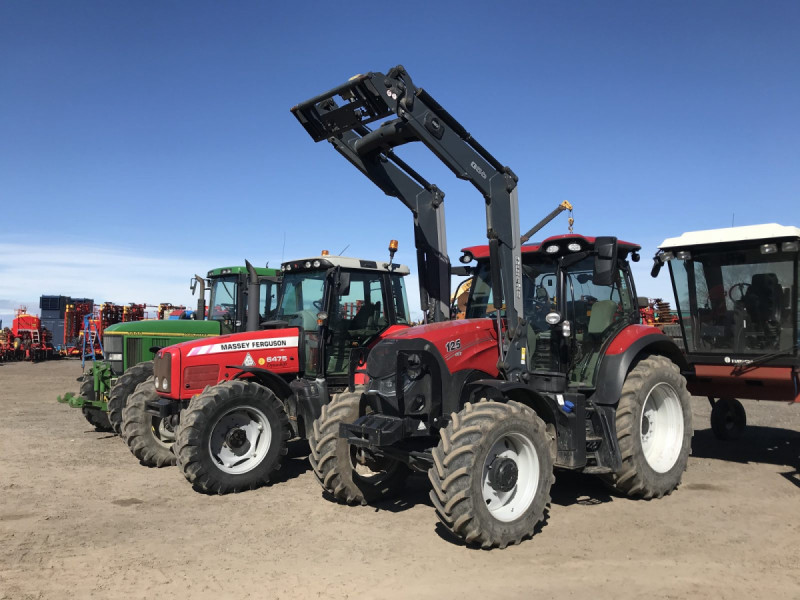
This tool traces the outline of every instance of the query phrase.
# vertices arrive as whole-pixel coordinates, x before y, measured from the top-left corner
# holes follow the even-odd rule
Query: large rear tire
[[[672,492],[680,483],[688,462],[693,434],[691,405],[685,379],[680,373],[678,366],[664,356],[650,356],[639,362],[627,375],[616,411],[616,427],[618,443],[623,463],[620,471],[604,478],[616,490],[628,496],[648,499],[661,497]]]
[[[375,458],[363,450],[350,445],[347,441],[339,436],[339,424],[351,423],[358,419],[360,398],[364,389],[358,389],[354,392],[344,392],[333,397],[330,403],[322,407],[321,415],[314,423],[309,436],[310,454],[309,459],[315,474],[323,489],[339,502],[346,504],[366,504],[393,496],[403,489],[409,470],[405,465],[396,461]]]
[[[111,389],[108,402],[108,416],[111,426],[115,433],[121,434],[123,418],[123,409],[125,408],[128,398],[135,390],[139,384],[143,382],[149,377],[153,375],[153,361],[146,361],[135,365],[126,370],[117,380],[115,384]]]
[[[82,412],[88,423],[94,427],[96,431],[103,432],[108,432],[112,431],[110,423],[106,412],[92,406],[83,405]],[[95,399],[94,381],[92,377],[85,375],[80,387],[80,396],[92,403]]]
[[[211,387],[193,398],[183,413],[176,434],[175,452],[178,466],[186,478],[196,490],[205,493],[234,493],[256,488],[268,483],[272,473],[280,468],[282,459],[287,453],[287,442],[290,436],[289,420],[282,402],[270,389],[255,383],[239,380],[227,381]]]
[[[718,440],[727,441],[735,440],[740,438],[746,426],[747,421],[745,408],[737,399],[731,398],[721,398],[713,404],[710,419],[713,434]]]
[[[158,468],[176,465],[176,458],[172,451],[172,446],[175,440],[174,432],[168,427],[166,422],[158,417],[146,412],[147,402],[158,399],[152,375],[137,386],[134,391],[127,399],[126,405],[122,412],[122,420],[121,435],[134,456],[145,466]]]
[[[544,520],[550,501],[550,489],[555,479],[553,472],[555,442],[543,422],[531,408],[513,401],[505,403],[482,400],[475,404],[467,403],[461,411],[452,415],[451,422],[441,433],[440,442],[433,451],[434,465],[428,472],[432,487],[430,495],[438,517],[444,526],[468,544],[488,548],[516,544],[532,536],[538,523]]]

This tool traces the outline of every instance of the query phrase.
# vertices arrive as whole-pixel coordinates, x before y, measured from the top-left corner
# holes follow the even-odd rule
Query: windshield
[[[542,331],[549,328],[543,317],[552,309],[556,291],[556,284],[555,265],[552,261],[542,260],[538,257],[524,257],[523,272],[523,315],[535,329]],[[489,262],[483,260],[479,265],[472,287],[466,312],[466,318],[484,318],[488,316],[494,316],[495,309],[492,303],[493,299]],[[505,312],[504,307],[500,312],[503,317]]]
[[[236,317],[236,312],[238,288],[238,279],[235,275],[230,277],[222,277],[214,279],[211,286],[208,318],[211,320],[226,321],[233,321]]]
[[[322,310],[322,304],[326,271],[309,271],[296,273],[284,273],[281,285],[280,303],[277,313],[276,319],[287,321],[294,326],[300,326],[307,330],[317,329],[317,313]]]
[[[734,248],[693,251],[690,260],[675,259],[669,262],[674,283],[679,313],[686,337],[688,352],[765,354],[792,350],[798,342],[795,327],[797,309],[793,303],[793,291],[796,287],[797,255],[793,253],[762,254],[758,246],[748,249]]]

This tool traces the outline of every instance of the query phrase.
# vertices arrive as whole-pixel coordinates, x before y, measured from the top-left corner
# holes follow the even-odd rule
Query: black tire
[[[676,489],[680,483],[688,462],[693,434],[691,403],[685,380],[675,363],[663,356],[650,356],[639,362],[627,375],[616,411],[616,424],[617,438],[622,460],[621,471],[604,477],[605,481],[622,494],[646,499],[660,498]],[[652,412],[653,408],[659,408],[660,416]],[[644,411],[649,399],[648,412]]]
[[[280,468],[282,459],[287,453],[287,442],[290,436],[289,420],[282,402],[270,389],[255,383],[235,379],[209,387],[192,399],[187,409],[183,411],[176,435],[174,450],[179,468],[196,490],[205,493],[235,493],[256,488],[268,483],[272,473]],[[256,440],[247,435],[243,427],[233,423],[246,422],[250,417],[264,421],[269,428],[270,438],[262,438],[263,434],[253,434]],[[268,444],[256,452],[260,455],[252,461],[244,456],[255,442],[256,447],[266,440]],[[233,465],[224,466],[219,457],[224,454],[244,458]]]
[[[356,389],[354,393],[346,392],[334,396],[329,404],[323,406],[320,417],[314,421],[309,437],[310,454],[309,459],[315,474],[323,489],[340,503],[365,505],[395,495],[403,489],[409,470],[404,464],[386,459],[380,460],[365,455],[339,436],[339,424],[344,423],[353,423],[359,416],[359,404],[363,389]],[[375,475],[359,474],[354,466],[357,461],[372,469]]]
[[[531,408],[513,401],[505,403],[482,400],[475,404],[467,403],[461,411],[452,415],[450,424],[441,432],[440,442],[433,451],[434,465],[428,472],[432,487],[430,496],[439,519],[445,527],[468,544],[484,548],[501,547],[518,543],[534,534],[537,524],[544,520],[550,503],[550,490],[555,478],[553,472],[555,441],[544,423]],[[501,462],[510,460],[499,455],[497,451],[504,448],[516,452],[517,461],[511,460],[520,475],[497,483],[509,489],[501,490],[488,482],[493,473],[509,472]],[[491,486],[488,499],[484,494],[485,483]]]
[[[718,440],[727,441],[735,440],[740,438],[747,424],[746,412],[744,407],[737,399],[731,398],[721,398],[714,403],[711,412],[710,420],[713,434]]]
[[[145,466],[158,468],[176,465],[176,458],[171,449],[174,442],[174,434],[170,437],[170,430],[162,428],[162,420],[158,417],[146,412],[146,406],[149,401],[158,399],[152,375],[136,386],[134,392],[128,396],[126,404],[122,412],[122,419],[121,436],[128,446],[134,456]]]
[[[138,385],[143,382],[149,377],[153,375],[153,361],[145,361],[129,368],[119,377],[114,385],[110,390],[108,404],[108,416],[111,426],[115,433],[121,434],[123,418],[122,414],[129,396],[133,393]]]
[[[106,412],[94,407],[85,404],[82,408],[82,412],[87,422],[100,432],[108,432],[112,431],[110,423]],[[93,377],[85,375],[81,384],[79,395],[92,403],[95,399],[94,382]]]

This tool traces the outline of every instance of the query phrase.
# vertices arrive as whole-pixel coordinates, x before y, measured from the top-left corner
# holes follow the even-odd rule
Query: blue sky
[[[383,195],[326,144],[314,144],[288,111],[291,106],[365,71],[384,71],[400,63],[486,147],[518,174],[523,231],[566,198],[575,205],[576,233],[617,236],[644,246],[637,273],[641,295],[668,295],[667,278],[649,279],[649,260],[660,241],[688,230],[772,222],[800,226],[800,68],[800,3],[787,1],[651,1],[322,3],[159,1],[3,0],[0,7],[0,265],[0,317],[7,325],[17,304],[37,308],[39,294],[90,296],[99,301],[192,303],[187,284],[192,274],[249,259],[256,265],[347,248],[348,255],[383,259],[389,238],[400,239],[399,259],[415,269],[410,213],[398,202]],[[409,155],[418,170],[445,191],[450,255],[455,261],[461,247],[485,241],[483,200],[470,185],[457,180],[431,155],[413,150]],[[566,233],[566,217],[561,216],[542,233]]]

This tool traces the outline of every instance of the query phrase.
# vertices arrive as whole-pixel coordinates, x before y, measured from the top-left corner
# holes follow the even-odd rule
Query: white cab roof
[[[304,263],[310,262],[313,266],[314,260],[327,261],[330,265],[345,268],[363,270],[372,270],[385,272],[389,270],[390,264],[384,261],[373,261],[349,257],[326,255],[288,261],[283,263],[282,267],[289,265],[298,265],[299,269],[307,268]],[[391,272],[401,275],[406,275],[410,274],[410,270],[408,266],[394,263],[394,267]]]
[[[772,223],[766,224],[687,232],[677,237],[665,239],[659,247],[660,249],[677,248],[719,243],[743,241],[794,238],[800,238],[800,228]]]

